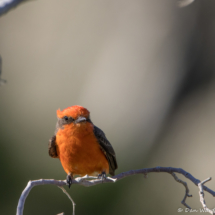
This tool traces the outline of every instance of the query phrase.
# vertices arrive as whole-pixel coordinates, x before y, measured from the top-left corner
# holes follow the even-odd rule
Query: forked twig
[[[199,190],[200,202],[201,202],[203,207],[205,210],[205,212],[207,212],[211,214],[215,214],[215,213],[206,206],[206,203],[204,198],[203,185],[207,182],[211,180],[212,178],[211,177],[199,183],[198,185],[200,192]]]
[[[191,209],[191,208],[186,202],[186,198],[188,197],[192,197],[191,193],[190,195],[189,193],[189,189],[186,182],[185,182],[177,177],[175,173],[171,173],[171,174],[177,182],[178,182],[184,185],[185,189],[185,195],[182,201],[181,202],[185,207]]]

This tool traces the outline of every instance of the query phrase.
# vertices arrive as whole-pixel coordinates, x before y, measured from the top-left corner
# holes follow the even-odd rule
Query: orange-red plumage
[[[109,174],[110,165],[112,170],[112,176],[114,173],[114,171],[117,167],[114,150],[106,138],[103,132],[92,123],[89,117],[90,112],[85,108],[76,105],[65,109],[63,111],[57,110],[58,123],[57,124],[56,137],[52,138],[50,144],[49,148],[49,152],[50,156],[59,158],[64,169],[67,174],[76,175],[82,176],[87,174],[90,175],[97,175],[103,173]],[[95,132],[95,127],[99,130],[96,131],[101,131],[104,139],[108,143],[104,142],[99,141],[98,137]]]
[[[65,126],[64,130],[59,130],[56,136],[57,150],[58,155],[64,169],[67,174],[70,172],[74,175],[80,175],[82,176],[87,174],[90,175],[97,175],[104,171],[108,174],[109,172],[109,167],[108,162],[97,141],[95,136],[93,132],[93,125],[89,123],[85,123],[84,125],[79,126],[81,125]]]

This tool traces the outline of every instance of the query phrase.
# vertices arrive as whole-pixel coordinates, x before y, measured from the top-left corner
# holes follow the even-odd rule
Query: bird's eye
[[[66,116],[62,117],[67,121],[70,119]]]

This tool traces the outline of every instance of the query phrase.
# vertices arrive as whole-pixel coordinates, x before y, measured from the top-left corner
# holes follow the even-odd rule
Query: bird
[[[93,124],[90,118],[90,113],[87,109],[79,105],[75,105],[62,110],[58,109],[57,112],[57,122],[55,131],[55,135],[50,138],[48,147],[49,155],[53,158],[59,158],[60,161],[64,170],[67,174],[66,181],[70,189],[72,183],[72,179],[76,176],[83,176],[87,175],[92,176],[97,176],[103,180],[108,173],[113,176],[115,175],[115,171],[118,167],[115,151],[102,130]]]

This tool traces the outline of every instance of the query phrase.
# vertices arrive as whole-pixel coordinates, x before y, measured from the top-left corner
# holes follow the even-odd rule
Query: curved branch
[[[172,173],[172,175],[177,182],[183,184],[185,188],[185,195],[182,201],[181,202],[185,207],[191,209],[191,207],[187,204],[186,203],[186,199],[187,197],[191,197],[193,196],[189,194],[189,189],[186,182],[183,181],[177,177],[175,173]]]
[[[29,193],[34,186],[40,185],[51,184],[56,185],[60,187],[66,185],[66,182],[65,181],[61,181],[50,179],[46,180],[48,179],[38,179],[40,180],[30,181],[29,181],[26,187],[23,191],[19,200],[17,208],[17,213],[15,214],[19,215],[23,215],[24,205],[26,199]]]
[[[65,193],[72,203],[73,205],[73,215],[75,215],[75,205],[76,205],[72,198],[71,197],[63,187],[59,186],[60,189]],[[61,214],[63,215],[63,213]]]
[[[184,199],[182,200],[182,204],[187,205],[185,202],[186,196],[190,197],[188,188],[186,184],[186,182],[184,182],[176,177],[173,173],[178,173],[183,175],[197,186],[202,182],[191,175],[191,174],[180,168],[168,167],[155,167],[153,168],[147,168],[135,170],[131,170],[126,172],[124,172],[112,177],[112,178],[108,177],[104,179],[99,179],[96,177],[85,175],[87,176],[74,178],[71,184],[78,184],[87,187],[92,186],[103,183],[112,183],[122,179],[129,176],[140,174],[147,175],[148,173],[155,172],[163,172],[171,174],[175,179],[177,182],[181,183],[185,186],[186,190],[186,193]],[[34,186],[41,185],[49,184],[56,185],[60,187],[67,185],[65,180],[60,180],[60,181],[52,179],[40,179],[33,181],[29,181],[26,187],[22,193],[17,207],[17,211],[16,215],[23,215],[24,205],[26,199],[30,191]],[[202,189],[209,193],[213,196],[215,196],[215,192],[202,184]],[[74,211],[74,206],[73,209]]]

